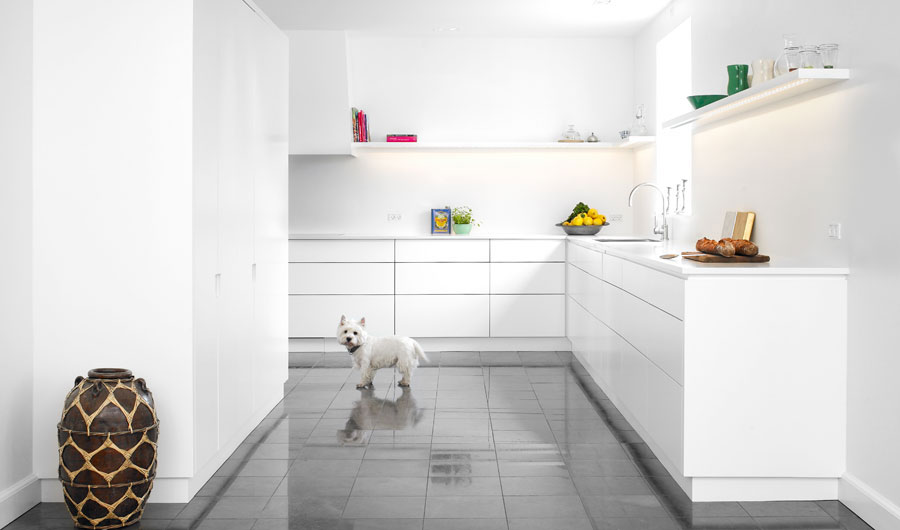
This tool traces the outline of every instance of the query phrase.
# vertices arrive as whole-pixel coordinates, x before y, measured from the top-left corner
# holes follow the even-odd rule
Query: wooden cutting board
[[[765,255],[759,255],[751,257],[745,256],[735,256],[731,258],[717,255],[708,254],[697,252],[682,252],[682,258],[704,263],[765,263],[770,261],[770,257]]]

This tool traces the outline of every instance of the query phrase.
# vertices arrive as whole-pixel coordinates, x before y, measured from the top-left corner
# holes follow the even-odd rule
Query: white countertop
[[[433,239],[454,240],[476,239],[481,240],[497,239],[530,240],[562,240],[567,238],[566,234],[493,234],[481,232],[469,235],[454,235],[440,234],[432,235],[428,234],[422,235],[385,235],[363,234],[289,234],[289,240],[368,240],[372,239],[391,240],[429,240]]]
[[[682,277],[701,275],[746,275],[750,276],[765,275],[769,276],[786,275],[848,275],[850,270],[846,267],[834,267],[778,256],[771,256],[772,260],[768,263],[718,264],[702,263],[683,259],[680,255],[682,251],[693,250],[690,245],[658,242],[606,242],[596,241],[597,236],[568,236],[564,234],[493,234],[480,232],[475,234],[463,236],[449,235],[325,234],[291,234],[288,239],[295,240],[464,240],[468,239],[483,240],[497,239],[516,240],[568,240],[581,246],[611,255],[670,274]],[[679,257],[667,260],[659,257],[664,254],[679,254]]]
[[[583,247],[602,252],[667,273],[683,277],[698,275],[747,275],[751,276],[764,275],[848,275],[850,270],[846,267],[835,267],[823,266],[804,261],[775,256],[771,256],[771,261],[766,263],[719,264],[701,263],[684,259],[680,256],[681,252],[691,250],[682,244],[647,242],[600,242],[595,240],[596,236],[568,236],[568,240]],[[659,258],[665,254],[679,254],[679,258],[667,259]]]

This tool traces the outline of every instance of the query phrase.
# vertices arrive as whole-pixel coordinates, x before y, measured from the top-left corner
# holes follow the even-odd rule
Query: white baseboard
[[[41,498],[41,494],[39,482],[36,475],[32,474],[27,476],[0,492],[0,528],[4,527],[22,515],[40,502]]]
[[[572,346],[570,341],[565,337],[504,338],[422,338],[417,340],[427,352],[432,351],[570,351]],[[346,351],[332,338],[290,338],[289,343],[289,351],[296,353],[340,352]]]
[[[888,499],[855,476],[848,473],[839,480],[839,495],[838,499],[876,530],[900,530],[900,506]]]
[[[803,501],[836,500],[838,496],[838,479],[811,477],[806,478],[774,477],[691,477],[691,493],[690,497],[693,502],[760,501]]]

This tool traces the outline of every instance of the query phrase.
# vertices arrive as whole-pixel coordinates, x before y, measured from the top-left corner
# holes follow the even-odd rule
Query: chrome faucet
[[[658,225],[656,215],[654,215],[654,226],[653,233],[661,236],[662,241],[669,241],[669,227],[667,223],[666,215],[668,212],[668,206],[666,196],[660,187],[651,183],[645,182],[637,185],[631,190],[628,201],[629,208],[633,205],[633,198],[638,189],[644,186],[650,187],[656,190],[660,195],[662,203],[661,213],[662,219],[662,225]]]

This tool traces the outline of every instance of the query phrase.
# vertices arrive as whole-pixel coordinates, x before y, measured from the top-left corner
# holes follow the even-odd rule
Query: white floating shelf
[[[699,109],[664,122],[662,127],[670,129],[693,123],[708,123],[764,106],[850,78],[850,71],[846,69],[799,69],[727,97]]]
[[[351,147],[351,154],[355,156],[369,152],[388,151],[418,151],[441,150],[531,150],[535,149],[566,150],[597,150],[620,149],[632,149],[655,142],[655,136],[634,136],[625,141],[618,142],[574,143],[546,142],[488,142],[484,143],[468,142],[439,143],[417,142],[361,142],[353,143]]]

